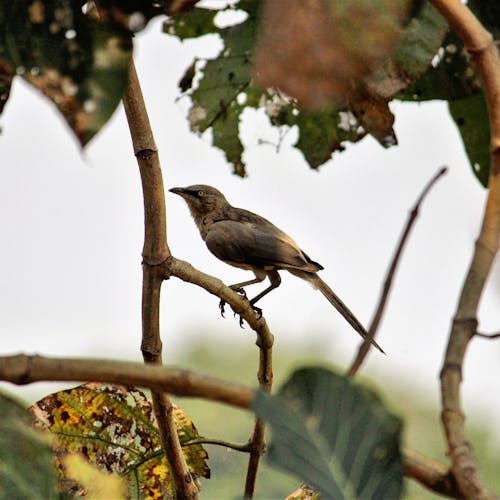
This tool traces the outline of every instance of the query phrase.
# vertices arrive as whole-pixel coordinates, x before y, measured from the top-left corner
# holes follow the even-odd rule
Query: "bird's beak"
[[[175,187],[168,190],[173,193],[178,195],[183,196],[187,194],[187,190],[184,188],[179,187]]]

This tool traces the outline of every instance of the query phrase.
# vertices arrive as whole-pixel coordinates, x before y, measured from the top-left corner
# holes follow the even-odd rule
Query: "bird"
[[[263,217],[245,209],[234,207],[218,189],[208,185],[198,184],[185,187],[173,187],[169,191],[182,197],[186,203],[203,240],[211,253],[220,260],[234,267],[253,271],[256,278],[231,285],[230,288],[246,296],[244,287],[269,279],[270,285],[248,302],[261,317],[263,311],[255,305],[262,298],[281,284],[280,270],[285,270],[306,281],[319,290],[363,339],[368,337],[367,331],[352,312],[317,273],[324,269],[322,265],[312,260],[297,244],[290,236]],[[385,354],[381,347],[371,338],[372,345]],[[220,309],[224,312],[224,302],[221,300]]]

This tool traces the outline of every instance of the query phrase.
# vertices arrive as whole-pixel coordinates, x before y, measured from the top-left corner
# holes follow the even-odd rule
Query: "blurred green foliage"
[[[449,463],[445,454],[445,444],[439,414],[438,399],[434,397],[438,387],[434,387],[432,395],[427,396],[402,386],[396,386],[393,379],[368,380],[361,375],[358,380],[376,388],[394,413],[402,417],[405,424],[404,445],[444,463]],[[175,364],[201,372],[253,386],[257,386],[256,377],[258,358],[257,348],[244,349],[226,344],[222,350],[208,344],[198,343],[175,360]],[[184,398],[175,398],[176,402],[185,410],[197,427],[201,435],[241,443],[246,442],[253,428],[253,417],[245,412],[209,402]],[[201,498],[240,498],[243,491],[247,461],[247,454],[212,445],[206,445],[212,474],[210,480],[202,480]],[[488,428],[469,425],[467,431],[481,466],[482,473],[487,485],[494,491],[500,491],[500,450],[492,438],[492,431]],[[308,350],[305,355],[302,349],[283,351],[276,348],[274,356],[275,388],[279,387],[294,369],[305,365],[316,364],[320,366],[329,366],[319,352],[315,354]],[[264,458],[257,482],[256,498],[283,498],[299,486],[294,478],[269,467]],[[406,499],[441,499],[413,481],[406,481]],[[435,399],[435,404],[430,404],[431,398]],[[343,368],[336,367],[341,373]]]

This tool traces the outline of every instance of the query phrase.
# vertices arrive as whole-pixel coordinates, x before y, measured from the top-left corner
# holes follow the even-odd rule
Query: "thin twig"
[[[128,88],[123,97],[124,106],[141,177],[144,206],[145,234],[143,252],[142,332],[141,348],[145,363],[161,365],[162,361],[161,355],[162,349],[159,320],[160,292],[163,276],[158,266],[170,256],[166,235],[166,213],[163,183],[158,154],[133,60],[130,65]],[[157,421],[164,450],[173,474],[177,498],[194,499],[198,498],[198,490],[185,461],[174,420],[172,404],[164,393],[153,392],[152,396],[154,413]]]
[[[184,447],[197,444],[208,444],[220,446],[235,450],[236,451],[248,453],[250,452],[250,447],[249,443],[242,444],[238,444],[225,441],[224,440],[208,438],[200,437],[201,438],[192,439],[181,444]]]
[[[245,484],[244,495],[247,498],[252,498],[254,495],[257,475],[261,457],[265,450],[265,423],[261,419],[256,418],[253,431],[249,441],[250,453]],[[267,392],[271,392],[273,379],[272,358],[272,346],[259,345],[259,363],[258,378],[261,389]]]
[[[476,331],[475,334],[476,336],[487,339],[495,339],[500,338],[500,331],[499,333],[491,334],[487,334],[479,332]]]
[[[454,476],[464,497],[478,499],[493,498],[492,494],[486,487],[480,477],[478,464],[471,447],[465,436],[465,415],[462,409],[460,394],[463,362],[468,345],[477,330],[476,325],[477,311],[483,289],[499,247],[500,227],[500,60],[498,51],[492,36],[482,25],[466,5],[459,0],[430,0],[446,19],[461,39],[478,68],[488,109],[490,128],[491,165],[488,185],[489,192],[480,232],[466,278],[463,285],[449,336],[445,357],[441,372],[441,383],[442,419]]]
[[[447,171],[447,167],[442,167],[432,178],[426,185],[409,214],[407,222],[396,249],[386,276],[375,314],[369,327],[367,336],[359,347],[357,354],[346,374],[347,377],[352,377],[357,373],[368,353],[372,345],[371,340],[375,337],[386,306],[395,273],[405,246],[413,226],[418,216],[420,207],[427,194],[433,186]]]

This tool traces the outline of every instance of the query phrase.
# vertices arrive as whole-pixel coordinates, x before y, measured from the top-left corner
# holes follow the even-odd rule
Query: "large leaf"
[[[325,0],[321,2],[314,0],[264,0],[255,59],[254,73],[257,82],[263,86],[276,88],[297,99],[301,107],[312,110],[320,110],[332,104],[346,105],[350,98],[352,80],[364,78],[375,70],[384,58],[388,57],[394,49],[404,26],[407,22],[413,9],[413,0]]]
[[[242,176],[246,175],[243,157],[243,147],[239,135],[240,116],[246,107],[264,108],[272,124],[276,126],[298,126],[299,138],[295,145],[303,154],[311,167],[316,168],[330,159],[333,151],[345,149],[341,142],[349,140],[355,142],[366,135],[356,118],[342,107],[329,108],[323,112],[311,112],[301,111],[294,101],[279,93],[260,89],[254,85],[251,76],[251,55],[254,47],[260,2],[244,0],[237,3],[237,8],[244,11],[248,16],[245,21],[233,26],[219,28],[213,23],[219,10],[196,8],[184,15],[166,20],[164,31],[183,40],[216,32],[222,39],[224,46],[217,57],[205,61],[194,60],[179,83],[180,88],[190,96],[192,103],[189,115],[191,129],[200,134],[211,128],[213,145],[223,150],[235,173]],[[194,75],[203,72],[198,82],[194,84]]]
[[[461,40],[454,32],[449,32],[438,51],[435,62],[415,84],[400,94],[398,98],[405,100],[423,101],[437,99],[448,100],[450,113],[456,123],[461,135],[473,172],[484,187],[487,185],[490,167],[489,120],[479,77],[477,70],[471,60]],[[486,0],[469,0],[467,4],[480,21],[492,34],[495,39],[500,39],[500,3]]]
[[[64,475],[64,458],[68,453],[77,452],[86,457],[88,461],[109,472],[113,472],[127,477],[133,497],[172,497],[174,490],[173,478],[163,453],[158,429],[156,425],[151,403],[141,391],[126,387],[89,383],[70,390],[63,391],[47,396],[29,409],[35,418],[36,427],[49,429],[56,437],[56,449],[60,471]],[[207,455],[201,445],[193,445],[182,448],[191,472],[196,476],[209,477],[209,470],[206,463]],[[181,443],[199,436],[192,422],[180,408],[174,406],[174,415]]]
[[[384,62],[381,68],[366,80],[368,88],[374,93],[384,98],[389,99],[418,80],[427,69],[441,45],[448,30],[448,26],[445,20],[429,2],[425,0],[401,35],[397,48]]]
[[[21,498],[26,499],[58,499],[56,474],[53,465],[52,447],[40,434],[30,427],[28,412],[18,403],[0,392],[0,498],[5,499]]]
[[[474,173],[483,186],[487,187],[488,183],[490,162],[490,131],[488,114],[485,100],[483,94],[478,95],[463,99],[448,102],[449,111],[457,126],[461,134],[465,149]]]
[[[353,383],[346,378],[322,368],[305,368],[296,371],[274,397],[260,391],[252,406],[258,416],[269,422],[272,430],[272,438],[267,455],[270,464],[293,474],[327,498],[397,499],[401,496],[403,483],[403,465],[400,450],[401,431],[402,425],[400,419],[392,415],[373,392]]]
[[[0,73],[7,76],[20,75],[51,99],[61,112],[82,145],[86,144],[104,125],[118,105],[126,85],[132,45],[130,35],[120,27],[105,23],[96,23],[82,12],[84,0],[18,0],[14,2],[0,2]]]
[[[195,59],[181,79],[179,85],[182,91],[191,98],[192,104],[189,115],[191,129],[200,134],[211,129],[213,144],[223,150],[235,173],[245,176],[244,150],[239,134],[240,117],[246,107],[263,108],[274,126],[297,127],[298,139],[295,145],[302,153],[311,167],[316,168],[328,161],[334,152],[343,150],[346,141],[357,142],[370,132],[384,147],[398,143],[392,127],[394,119],[387,102],[394,94],[412,83],[425,71],[442,41],[447,28],[441,16],[426,2],[391,2],[386,6],[387,20],[381,10],[375,17],[368,37],[381,36],[387,43],[380,53],[376,44],[368,43],[371,48],[355,43],[347,43],[353,34],[359,35],[359,30],[348,30],[346,26],[338,26],[345,43],[330,49],[335,50],[356,50],[356,66],[362,69],[361,74],[372,71],[376,61],[393,46],[395,51],[385,61],[381,68],[368,78],[357,78],[350,88],[343,105],[329,105],[321,111],[306,111],[297,102],[277,89],[259,89],[252,79],[254,51],[262,1],[241,0],[235,7],[221,9],[226,12],[236,9],[245,13],[247,17],[238,24],[224,28],[216,26],[218,9],[196,8],[184,15],[166,20],[164,31],[183,40],[218,33],[224,46],[216,57],[205,61]],[[274,47],[284,59],[289,48],[296,49],[295,43],[302,43],[302,52],[306,51],[302,31],[292,30],[290,44],[275,44]],[[332,16],[350,16],[357,3],[327,2],[323,5],[333,8]],[[395,23],[403,30],[397,41],[376,28],[379,22]],[[318,59],[295,58],[297,70],[301,71],[304,65],[317,65],[321,74]],[[280,26],[286,33],[290,25],[276,9],[274,1],[267,5],[280,19]],[[302,20],[297,10],[286,10],[298,23]],[[326,46],[321,51],[321,43],[316,47],[319,60],[326,55]],[[410,21],[403,27],[402,22],[408,14],[408,6],[413,7]],[[314,96],[318,94],[310,82],[303,88]],[[269,71],[273,70],[278,58],[274,57],[269,63]],[[300,5],[306,14],[312,4],[306,3]],[[356,17],[356,22],[367,20],[370,16],[366,15]],[[380,7],[379,3],[368,2],[371,9]],[[370,64],[359,64],[368,56]],[[264,50],[262,57],[270,58]],[[342,5],[347,8],[342,13]]]

